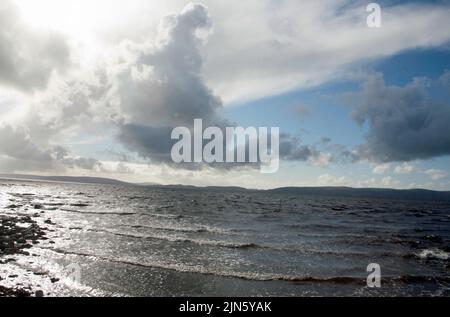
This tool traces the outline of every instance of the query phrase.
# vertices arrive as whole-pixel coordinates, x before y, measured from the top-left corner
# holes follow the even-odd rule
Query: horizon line
[[[132,182],[120,180],[121,179],[92,176],[66,176],[50,175],[50,176],[30,174],[10,174],[6,173],[4,174],[0,173],[0,180],[14,180],[43,182],[60,183],[88,184],[109,185],[129,185],[147,187],[191,187],[200,189],[217,188],[237,188],[250,191],[271,191],[283,189],[342,189],[365,190],[380,190],[403,191],[418,191],[416,190],[441,193],[450,193],[450,191],[421,188],[411,188],[367,187],[339,186],[333,185],[325,186],[289,186],[275,187],[267,189],[251,188],[234,185],[230,185],[226,186],[222,185],[209,185],[205,186],[180,184],[163,184],[151,182]],[[79,179],[82,178],[93,180],[102,180],[116,182],[116,184],[113,183],[91,182],[73,181]],[[60,178],[64,178],[71,179],[66,181],[57,179]]]

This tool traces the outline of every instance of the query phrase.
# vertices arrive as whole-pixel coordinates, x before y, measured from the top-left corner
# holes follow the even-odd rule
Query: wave
[[[181,219],[186,217],[187,216],[176,214],[164,214],[156,213],[152,213],[150,214],[145,214],[146,216],[158,218],[169,219]]]
[[[232,230],[230,230],[218,228],[206,226],[190,227],[182,227],[162,226],[140,225],[121,225],[121,227],[130,227],[136,229],[151,229],[165,231],[181,232],[190,233],[205,233],[226,234],[233,234]]]
[[[295,223],[293,224],[283,224],[283,227],[284,226],[291,229],[305,229],[309,230],[313,229],[320,230],[335,230],[339,229],[346,230],[353,228],[352,227],[348,225],[336,224],[319,224],[315,223],[307,224],[303,223],[301,224]]]
[[[211,269],[198,265],[189,265],[173,263],[167,263],[160,261],[148,261],[144,262],[131,259],[117,258],[112,258],[81,252],[68,251],[60,249],[39,247],[42,249],[51,251],[60,254],[87,257],[99,261],[104,261],[147,268],[153,268],[174,271],[181,273],[189,273],[218,276],[228,278],[234,278],[251,281],[264,282],[277,282],[306,283],[310,284],[315,283],[344,284],[354,284],[366,286],[366,277],[342,276],[321,277],[311,276],[300,276],[270,273],[243,272],[228,270],[217,270]],[[405,275],[403,276],[391,276],[383,277],[383,283],[388,284],[405,283],[405,284],[428,283],[450,283],[450,277],[440,277]]]
[[[431,259],[446,260],[450,259],[450,253],[444,251],[439,249],[426,249],[417,254],[415,254],[418,258],[423,259]]]
[[[52,248],[38,247],[41,249],[48,250],[60,254],[87,257],[96,260],[104,261],[147,268],[154,268],[175,271],[181,273],[192,273],[242,279],[252,281],[277,281],[294,282],[298,283],[303,282],[307,282],[311,283],[316,282],[341,283],[347,284],[356,282],[361,283],[364,279],[351,277],[338,277],[322,278],[306,276],[298,276],[268,273],[242,272],[227,270],[213,270],[197,265],[190,265],[171,263],[166,263],[159,261],[144,262],[121,258],[112,258],[81,252],[69,251],[60,249]]]
[[[104,215],[116,215],[123,216],[134,215],[137,213],[131,212],[110,212],[92,211],[82,211],[71,209],[59,209],[60,211],[72,213],[85,214]]]
[[[151,239],[162,240],[172,242],[192,243],[200,245],[206,245],[222,247],[237,249],[242,249],[261,248],[263,247],[253,243],[238,243],[221,241],[217,240],[195,239],[180,237],[173,237],[161,235],[151,235],[145,234],[145,235],[126,233],[111,231],[110,230],[96,229],[89,228],[85,230],[100,233],[105,233],[123,237],[142,239]]]
[[[81,207],[79,208],[88,207],[91,206],[87,203],[72,203],[68,205],[74,207]]]
[[[233,249],[249,250],[250,249],[262,249],[280,252],[297,252],[306,255],[332,256],[345,257],[355,257],[360,258],[370,256],[366,253],[352,251],[346,252],[339,250],[320,250],[290,245],[292,246],[264,245],[250,242],[246,243],[236,242],[231,242],[216,240],[200,239],[162,235],[140,234],[120,232],[102,229],[88,228],[84,229],[79,227],[73,227],[69,230],[85,231],[108,234],[116,236],[137,239],[158,240],[179,243],[190,243],[203,246],[221,247]],[[378,256],[395,257],[403,257],[406,255],[393,252],[382,251],[377,253]],[[373,251],[372,253],[369,255],[373,255]]]

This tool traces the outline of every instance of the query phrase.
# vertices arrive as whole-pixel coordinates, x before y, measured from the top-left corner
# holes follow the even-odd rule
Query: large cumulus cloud
[[[203,41],[199,34],[200,30],[207,32],[212,24],[205,6],[198,4],[190,4],[179,14],[175,14],[165,17],[161,22],[158,41],[155,45],[143,45],[137,53],[128,52],[131,61],[120,67],[114,78],[110,94],[117,97],[117,114],[119,130],[118,139],[129,149],[156,161],[169,161],[172,143],[170,135],[173,128],[179,126],[192,126],[195,118],[202,118],[206,124],[222,125],[223,121],[219,114],[222,104],[219,98],[206,86],[201,75],[203,60],[201,49]]]
[[[366,81],[361,92],[350,96],[354,105],[352,116],[358,124],[367,128],[366,142],[358,150],[360,156],[377,162],[408,161],[420,159],[427,159],[450,154],[450,104],[436,101],[429,96],[427,86],[431,83],[424,79],[417,79],[403,87],[387,86],[381,75],[373,75]]]
[[[212,24],[207,8],[199,4],[188,4],[181,13],[168,16],[163,19],[160,26],[158,39],[155,45],[130,46],[125,61],[114,75],[109,95],[115,97],[117,111],[116,116],[119,129],[117,139],[131,151],[136,152],[141,156],[150,159],[154,162],[172,163],[170,152],[175,141],[171,140],[171,130],[178,126],[192,127],[195,119],[203,119],[204,126],[217,126],[223,128],[231,123],[221,116],[222,102],[205,83],[201,73],[204,60],[202,53],[203,44]],[[280,153],[284,159],[305,161],[320,158],[320,152],[315,148],[302,145],[296,139],[285,135]],[[257,167],[257,164],[210,164],[211,167],[228,169],[234,167],[250,166]],[[189,164],[176,165],[183,168],[193,168]]]

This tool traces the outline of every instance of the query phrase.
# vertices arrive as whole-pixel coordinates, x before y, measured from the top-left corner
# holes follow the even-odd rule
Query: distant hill
[[[93,184],[118,185],[127,185],[131,183],[122,182],[118,180],[106,178],[90,177],[81,177],[59,176],[41,176],[33,175],[11,174],[0,174],[0,179],[23,180],[41,181],[62,182],[76,183]]]
[[[450,191],[436,191],[421,189],[409,189],[405,190],[391,189],[367,188],[334,187],[286,187],[284,188],[279,188],[267,191],[267,192],[294,195],[320,195],[325,196],[348,197],[375,198],[393,199],[412,200],[427,200],[446,201],[450,201]]]
[[[226,192],[234,192],[238,193],[251,192],[257,192],[273,194],[283,194],[292,196],[303,195],[366,198],[374,198],[431,201],[450,201],[450,191],[436,191],[421,189],[412,189],[404,190],[390,189],[368,188],[334,187],[287,187],[268,190],[255,190],[232,186],[224,187],[217,186],[203,187],[199,187],[187,185],[162,185],[151,183],[145,183],[137,184],[124,182],[113,179],[93,177],[46,176],[10,174],[0,174],[0,178],[6,179],[44,181],[94,184],[135,186],[158,189],[184,190],[199,191]]]
[[[250,190],[242,187],[228,186],[211,186],[203,187],[188,185],[161,185],[158,184],[154,185],[148,185],[145,187],[159,188],[164,189],[185,190],[191,190],[195,191],[202,190],[212,191],[223,192],[234,192],[255,191],[259,191],[257,190]]]
[[[150,182],[146,182],[142,183],[137,183],[134,185],[145,186],[156,186],[160,185],[158,183]]]

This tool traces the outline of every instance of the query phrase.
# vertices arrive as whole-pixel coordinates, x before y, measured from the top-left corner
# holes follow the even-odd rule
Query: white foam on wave
[[[138,229],[142,228],[143,229],[150,229],[155,230],[168,231],[194,233],[207,233],[222,234],[229,235],[235,233],[230,230],[216,227],[212,227],[204,225],[195,225],[183,224],[182,226],[164,225],[131,225],[132,228]],[[124,227],[130,227],[129,225],[121,225]]]
[[[449,253],[439,249],[426,249],[419,253],[418,256],[419,258],[424,259],[435,259],[446,260],[450,258],[450,254]]]
[[[104,297],[108,296],[112,297],[123,296],[126,294],[107,292],[84,284],[80,281],[76,282],[68,278],[64,266],[53,261],[45,255],[46,250],[41,248],[35,247],[32,252],[39,254],[39,257],[34,257],[32,262],[29,257],[19,255],[14,257],[15,261],[1,266],[0,271],[1,275],[6,276],[17,276],[17,278],[8,278],[1,281],[0,285],[10,288],[26,289],[32,293],[41,289],[47,297],[51,297],[55,296],[60,297]],[[59,279],[55,282],[52,282],[50,277],[56,277]]]
[[[163,240],[173,242],[188,242],[200,245],[206,245],[223,247],[232,248],[236,248],[247,249],[260,247],[253,243],[228,242],[226,241],[217,240],[199,239],[183,237],[163,235],[156,234],[152,235],[148,234],[127,233],[118,231],[90,229],[88,231],[111,234],[125,237],[143,239],[152,239]]]
[[[180,273],[189,273],[207,275],[219,276],[227,278],[235,278],[252,281],[276,281],[299,282],[312,282],[319,281],[323,282],[327,281],[331,282],[335,280],[335,279],[339,281],[342,278],[315,278],[308,276],[287,275],[265,272],[253,272],[251,271],[245,272],[225,269],[221,270],[210,268],[200,265],[189,265],[181,263],[173,263],[156,260],[148,260],[116,257],[112,258],[108,256],[96,255],[90,253],[69,251],[69,250],[50,248],[40,248],[44,251],[48,251],[67,256],[77,256],[89,258],[94,261],[103,261],[147,268],[160,269],[174,271]]]

